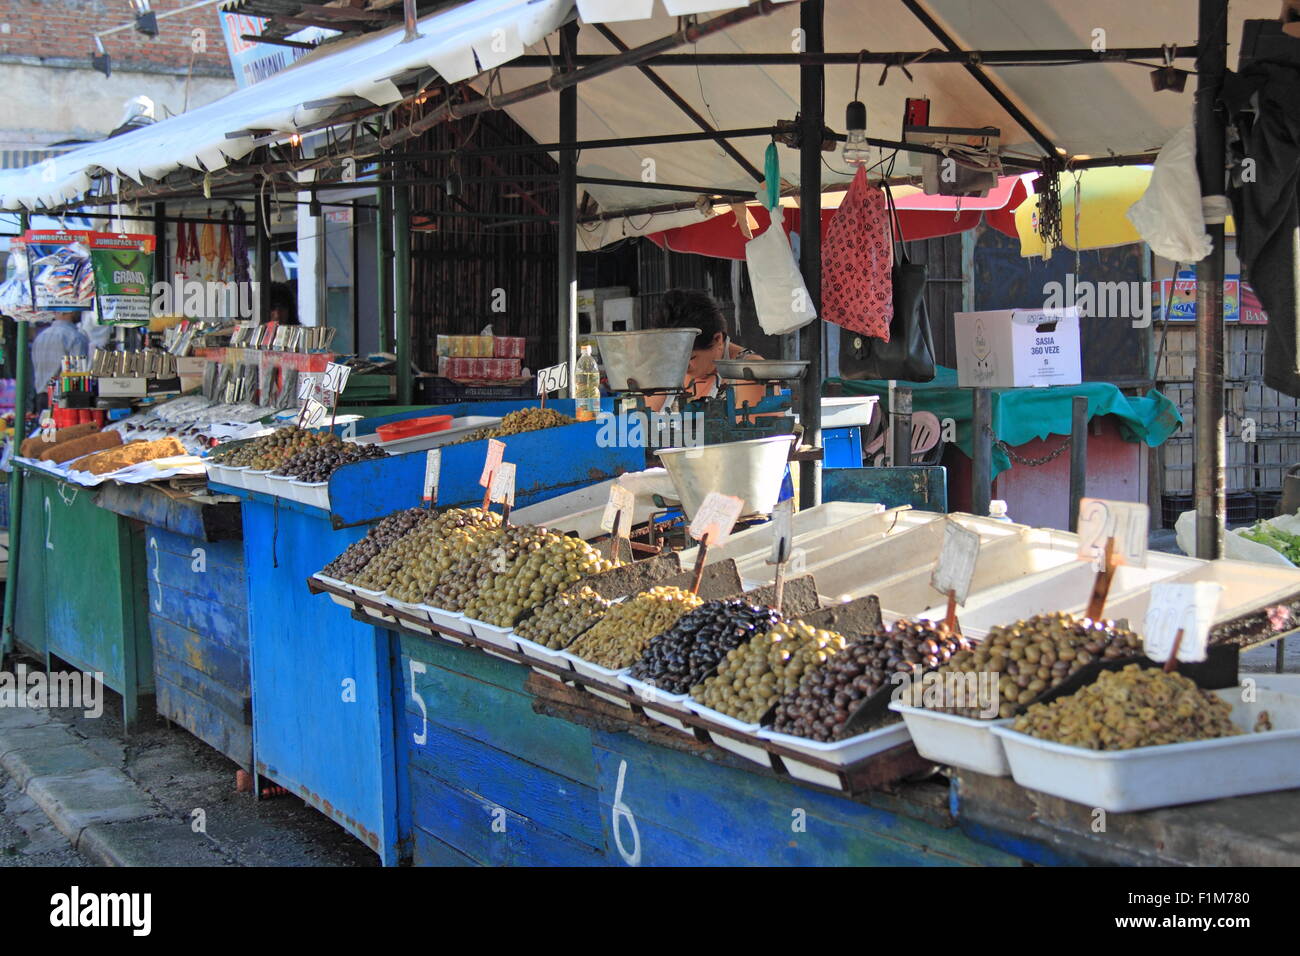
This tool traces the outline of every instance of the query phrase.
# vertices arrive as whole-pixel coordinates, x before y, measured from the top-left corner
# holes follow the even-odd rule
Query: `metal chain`
[[[1037,467],[1045,465],[1055,460],[1067,451],[1072,443],[1072,437],[1067,435],[1056,449],[1044,456],[1037,458],[1028,458],[1020,456],[1003,440],[997,440],[993,443],[1005,453],[1015,463],[1031,467]]]

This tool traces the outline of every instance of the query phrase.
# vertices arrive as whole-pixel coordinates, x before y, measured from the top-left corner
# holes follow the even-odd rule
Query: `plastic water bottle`
[[[989,501],[989,512],[988,517],[992,520],[1008,523],[1014,523],[1007,513],[1007,505],[1005,500],[998,499],[994,499]]]
[[[583,345],[576,363],[574,393],[576,401],[576,411],[575,416],[578,421],[587,421],[594,420],[600,412],[600,396],[599,387],[600,373],[590,345]]]

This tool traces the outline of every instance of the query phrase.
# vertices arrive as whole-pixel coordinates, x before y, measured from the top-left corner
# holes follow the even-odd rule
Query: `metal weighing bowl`
[[[777,503],[789,455],[796,436],[787,434],[727,443],[690,447],[660,449],[657,454],[673,481],[684,511],[692,519],[708,494],[715,491],[744,499],[743,515],[769,514]]]
[[[804,377],[809,361],[763,360],[740,358],[716,361],[716,368],[725,380],[765,381],[796,380]]]
[[[611,390],[616,392],[631,391],[657,391],[682,389],[694,342],[701,330],[689,328],[679,329],[674,328],[625,332],[593,333],[591,337],[596,340]]]

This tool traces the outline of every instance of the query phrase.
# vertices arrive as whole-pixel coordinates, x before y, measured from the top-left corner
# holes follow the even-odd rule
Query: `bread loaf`
[[[55,431],[47,436],[44,430],[24,440],[20,447],[20,456],[27,458],[35,458],[43,452],[51,449],[57,444],[86,436],[95,433],[99,426],[92,423],[86,423],[66,427]]]
[[[120,433],[116,431],[104,431],[71,440],[67,442],[62,442],[40,454],[40,460],[62,463],[91,453],[105,450],[122,445],[122,439]]]
[[[75,470],[88,472],[95,475],[109,474],[122,468],[155,459],[187,454],[183,444],[175,437],[167,437],[154,441],[138,441],[97,453],[75,463]]]

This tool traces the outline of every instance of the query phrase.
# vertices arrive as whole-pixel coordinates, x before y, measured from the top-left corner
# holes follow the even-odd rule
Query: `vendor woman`
[[[760,361],[762,357],[737,343],[731,341],[726,318],[715,301],[705,291],[674,289],[666,292],[653,321],[654,328],[694,328],[700,330],[694,342],[683,385],[690,398],[714,397],[722,380],[716,365],[717,360],[747,357]],[[762,384],[746,383],[734,388],[737,408],[746,403],[756,405],[765,396]],[[667,397],[662,395],[647,396],[647,406],[656,411],[663,407]]]

